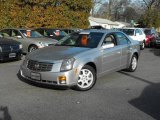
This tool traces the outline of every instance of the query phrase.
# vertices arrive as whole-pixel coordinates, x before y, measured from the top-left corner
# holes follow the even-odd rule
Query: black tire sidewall
[[[31,48],[37,48],[35,50],[39,48],[35,45],[33,45],[29,47],[29,52],[33,52],[34,50],[31,51]]]
[[[135,55],[133,55],[131,59],[130,65],[128,70],[129,72],[133,72],[137,69],[138,61],[137,56]],[[132,68],[132,64],[133,58],[136,58],[137,64],[135,69]]]

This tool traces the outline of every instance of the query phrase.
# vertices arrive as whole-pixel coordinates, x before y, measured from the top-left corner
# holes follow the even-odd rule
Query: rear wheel
[[[144,40],[141,46],[141,50],[144,50],[145,46],[145,42]]]
[[[134,54],[131,59],[130,65],[128,69],[126,70],[130,72],[134,72],[137,68],[138,63],[138,59],[136,55]]]
[[[76,88],[77,90],[84,91],[91,89],[95,84],[96,80],[96,74],[94,69],[93,68],[93,67],[86,65],[81,69],[81,70],[78,77],[78,80]]]

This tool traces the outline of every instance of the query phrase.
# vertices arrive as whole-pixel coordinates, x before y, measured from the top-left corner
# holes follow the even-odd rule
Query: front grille
[[[29,60],[28,63],[27,68],[29,68],[31,70],[40,72],[44,72],[51,71],[53,66],[53,63],[37,62],[39,61],[37,61]]]
[[[3,53],[4,52],[13,52],[19,50],[19,46],[17,45],[1,45]]]

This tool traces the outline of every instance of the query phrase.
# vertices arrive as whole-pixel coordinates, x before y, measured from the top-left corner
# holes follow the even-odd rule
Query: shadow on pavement
[[[153,48],[149,50],[154,53],[155,56],[160,56],[160,48]]]
[[[0,106],[0,114],[1,112],[0,116],[0,120],[12,120],[12,119],[9,113],[8,107],[4,106],[6,107],[2,106]]]
[[[42,88],[45,88],[55,90],[66,90],[69,88],[67,87],[61,86],[51,85],[38,83],[27,80],[26,79],[21,77],[20,73],[18,71],[17,76],[18,77],[20,81],[24,82],[30,85]]]
[[[128,74],[129,73],[119,72],[121,73],[128,76],[141,81],[149,84],[148,86],[144,88],[144,89],[139,97],[129,101],[130,104],[147,114],[153,117],[154,119],[159,120],[160,120],[160,83],[154,83],[139,77]]]
[[[130,104],[144,112],[149,115],[153,117],[154,119],[159,120],[160,120],[160,83],[156,84],[152,84],[148,86],[144,89],[142,93],[139,97],[134,99],[128,102],[130,103]]]

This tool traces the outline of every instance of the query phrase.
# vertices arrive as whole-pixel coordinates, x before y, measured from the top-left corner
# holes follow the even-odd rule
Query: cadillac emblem
[[[35,69],[39,69],[39,64],[37,62],[35,65]]]

